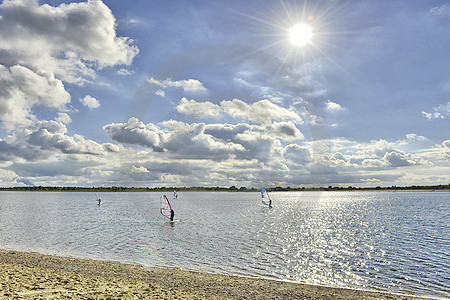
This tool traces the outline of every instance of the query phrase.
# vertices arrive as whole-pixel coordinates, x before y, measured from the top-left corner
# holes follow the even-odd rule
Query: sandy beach
[[[102,261],[45,255],[34,253],[0,250],[0,299],[157,299],[420,299],[415,297],[374,292],[318,286],[263,279],[196,272],[173,269],[154,269],[150,270],[140,265],[124,264],[116,262]]]

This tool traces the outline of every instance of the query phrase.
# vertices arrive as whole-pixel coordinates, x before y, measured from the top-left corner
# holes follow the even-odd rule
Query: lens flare
[[[151,264],[153,266],[161,266],[165,265],[166,261],[165,257],[159,253],[155,246],[154,246],[150,244],[148,245],[143,245],[140,247],[141,251],[144,255],[147,262]]]

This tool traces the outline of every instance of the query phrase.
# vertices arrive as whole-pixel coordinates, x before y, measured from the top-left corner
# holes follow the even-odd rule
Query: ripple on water
[[[133,261],[150,266],[165,266],[234,274],[241,274],[345,287],[371,288],[385,291],[450,297],[450,221],[449,193],[329,192],[288,192],[270,193],[275,207],[271,209],[261,205],[259,193],[179,193],[179,198],[171,201],[179,222],[170,223],[159,214],[159,193],[101,193],[102,205],[98,206],[89,193],[65,193],[1,192],[0,197],[0,247],[21,250],[123,261]]]

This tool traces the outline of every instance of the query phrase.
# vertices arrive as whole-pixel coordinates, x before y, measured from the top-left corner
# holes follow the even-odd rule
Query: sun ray
[[[338,0],[331,0],[326,4],[313,1],[292,2],[283,0],[277,0],[278,5],[259,7],[251,13],[247,10],[238,11],[225,6],[221,7],[243,17],[242,21],[249,20],[248,27],[255,39],[254,50],[250,49],[248,55],[240,55],[245,58],[261,51],[266,52],[279,58],[282,65],[292,68],[304,68],[310,63],[320,64],[321,59],[336,66],[340,63],[334,58],[335,53],[339,53],[345,46],[345,39],[359,32],[347,32],[339,29],[339,20],[344,13],[337,5]],[[291,33],[293,30],[296,26],[300,26],[297,33]],[[280,66],[279,70],[281,73],[284,67]],[[311,73],[317,72],[312,69]]]
[[[307,24],[303,23],[300,23],[295,25],[289,29],[289,41],[295,46],[303,46],[311,42],[312,37],[313,35],[313,31],[312,27]]]

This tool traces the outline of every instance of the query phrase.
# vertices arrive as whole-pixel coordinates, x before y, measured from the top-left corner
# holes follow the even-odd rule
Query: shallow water
[[[98,206],[93,193],[81,192],[0,192],[0,248],[82,257],[140,263],[150,267],[161,266],[234,274],[240,274],[334,286],[381,290],[390,292],[450,297],[450,192],[275,192],[270,194],[274,205],[272,209],[261,204],[259,193],[193,192],[179,192],[179,199],[171,199],[171,194],[167,194],[175,211],[175,222],[171,223],[158,213],[161,193],[99,193],[103,204]]]

